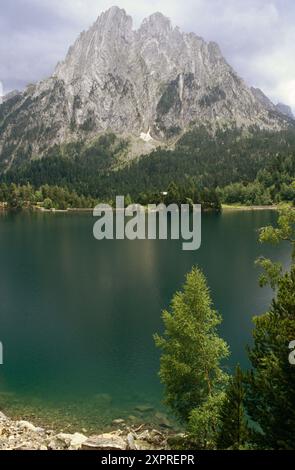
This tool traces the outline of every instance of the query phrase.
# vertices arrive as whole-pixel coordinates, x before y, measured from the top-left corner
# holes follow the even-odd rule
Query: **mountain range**
[[[248,86],[227,62],[217,44],[213,42],[208,43],[194,33],[184,33],[177,27],[173,27],[169,19],[158,12],[145,19],[136,31],[133,27],[132,19],[123,9],[113,7],[100,15],[88,31],[84,31],[70,48],[64,61],[58,64],[52,76],[35,84],[31,84],[22,92],[12,92],[3,99],[0,108],[0,171],[5,171],[26,161],[41,158],[52,146],[81,141],[90,142],[98,136],[111,132],[129,141],[127,158],[146,153],[159,146],[172,146],[188,131],[202,124],[213,129],[234,126],[247,129],[254,127],[265,130],[278,131],[294,126],[295,122],[290,108],[281,104],[276,106],[259,90]]]

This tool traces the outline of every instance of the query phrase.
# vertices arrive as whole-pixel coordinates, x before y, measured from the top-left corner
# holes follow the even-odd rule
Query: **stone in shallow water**
[[[110,395],[106,393],[99,393],[94,396],[95,405],[96,404],[99,406],[104,406],[109,405],[112,403],[112,399],[111,395]]]
[[[129,415],[128,417],[128,421],[130,421],[134,423],[139,421],[139,418],[138,417],[133,415]]]
[[[124,424],[125,422],[125,420],[123,419],[117,419],[113,420],[112,424],[117,425]]]
[[[171,428],[173,427],[167,416],[164,413],[158,412],[155,415],[155,417],[159,423],[161,427]]]
[[[154,408],[153,406],[148,404],[143,404],[145,405],[139,405],[135,407],[136,411],[138,411],[142,413],[146,413],[151,412],[155,409]]]
[[[109,451],[116,450],[122,450],[122,451],[127,449],[127,443],[120,436],[113,434],[102,434],[102,435],[90,437],[87,441],[82,444],[82,450],[111,450]]]

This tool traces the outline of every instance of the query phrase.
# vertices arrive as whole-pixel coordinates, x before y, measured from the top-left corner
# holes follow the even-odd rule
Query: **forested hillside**
[[[29,183],[35,188],[45,185],[63,187],[82,196],[103,200],[112,200],[117,195],[129,195],[131,200],[145,204],[162,201],[161,193],[168,191],[167,202],[203,202],[209,205],[218,206],[219,201],[230,204],[259,204],[266,205],[283,201],[295,201],[295,191],[293,183],[295,179],[295,132],[290,130],[277,133],[252,129],[251,133],[236,129],[221,130],[214,134],[205,128],[198,128],[187,133],[179,140],[174,149],[158,149],[148,156],[144,156],[122,167],[120,163],[120,154],[128,152],[128,142],[120,139],[111,134],[99,138],[90,145],[82,142],[53,147],[43,159],[33,161],[2,175],[1,182],[7,184],[14,183],[22,185]]]

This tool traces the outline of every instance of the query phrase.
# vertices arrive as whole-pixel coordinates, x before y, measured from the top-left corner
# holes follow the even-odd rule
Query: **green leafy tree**
[[[181,198],[179,189],[176,183],[175,182],[171,182],[167,190],[168,194],[166,197],[165,203],[168,205],[171,204],[180,204],[181,202]]]
[[[261,229],[259,239],[261,243],[270,243],[274,245],[277,245],[282,242],[286,242],[291,245],[292,255],[292,263],[295,263],[295,210],[292,206],[282,205],[279,210],[279,214],[277,226],[278,227],[268,226]],[[263,273],[260,277],[260,285],[263,287],[268,284],[275,290],[283,273],[283,267],[281,263],[274,263],[272,260],[261,257],[255,262],[263,269]]]
[[[278,293],[272,304],[270,311],[263,315],[254,319],[255,327],[253,334],[254,344],[248,353],[253,369],[248,375],[247,382],[247,409],[252,419],[260,426],[261,432],[257,434],[256,439],[264,448],[281,449],[295,449],[294,431],[295,427],[295,367],[289,363],[289,344],[295,340],[295,268],[293,264],[291,271],[282,276],[278,282]]]
[[[221,361],[229,355],[228,347],[223,339],[218,336],[217,327],[221,322],[221,317],[214,309],[205,277],[198,268],[193,268],[191,272],[187,275],[185,284],[182,291],[175,294],[172,300],[170,311],[163,311],[163,317],[165,331],[163,336],[155,335],[156,344],[162,351],[160,370],[160,378],[165,386],[166,398],[166,403],[181,421],[188,423],[193,410],[202,406],[218,392],[222,389],[227,380],[227,376],[221,368]]]
[[[127,207],[131,205],[132,205],[132,199],[130,195],[131,194],[127,194],[127,196],[125,198],[125,207]]]
[[[24,205],[24,201],[21,195],[21,192],[19,187],[14,184],[12,184],[8,195],[7,200],[8,208],[13,209],[21,209]]]
[[[211,450],[216,449],[218,440],[219,430],[221,424],[220,417],[220,411],[223,407],[226,396],[225,392],[219,390],[208,396],[208,398],[198,407],[191,412],[188,427],[187,447],[192,449]]]
[[[245,387],[243,381],[244,377],[240,366],[237,366],[234,377],[233,375],[230,380],[220,412],[219,417],[220,422],[217,443],[218,448],[223,449],[242,449],[245,445],[249,437],[249,428],[246,416],[245,407]]]
[[[144,194],[147,201],[151,203],[162,202],[161,192],[171,190],[167,202],[183,203],[188,198],[211,209],[219,209],[219,200],[214,194],[214,190],[219,186],[219,194],[222,203],[255,204],[271,204],[286,201],[295,203],[295,188],[293,183],[295,176],[295,134],[293,129],[279,132],[273,132],[249,129],[249,134],[238,128],[218,129],[214,132],[206,126],[194,127],[180,137],[171,149],[160,147],[153,151],[147,159],[145,155],[125,165],[129,144],[128,139],[121,139],[110,133],[90,141],[87,139],[51,147],[42,158],[16,160],[8,171],[4,172],[4,166],[0,164],[0,181],[9,184],[13,182],[25,186],[28,181],[37,189],[44,185],[66,187],[80,195],[106,201],[113,198],[118,194],[130,194],[133,201],[140,202],[140,195]],[[10,158],[8,145],[2,154],[2,162]]]
[[[52,200],[50,198],[46,198],[44,201],[43,205],[46,210],[50,210],[54,207],[53,204]]]
[[[289,361],[289,344],[295,340],[295,275],[294,250],[295,240],[294,233],[295,211],[292,207],[285,207],[281,209],[277,228],[267,227],[262,230],[260,236],[261,241],[266,241],[276,244],[282,241],[288,241],[292,248],[292,258],[290,271],[283,274],[281,266],[273,268],[272,262],[268,260],[266,266],[266,271],[263,285],[268,279],[276,291],[276,295],[268,312],[261,316],[254,319],[255,328],[253,332],[254,345],[249,351],[249,355],[252,366],[247,378],[247,410],[253,421],[259,425],[260,431],[256,433],[256,441],[262,448],[281,449],[295,449],[294,431],[295,427],[295,368]]]

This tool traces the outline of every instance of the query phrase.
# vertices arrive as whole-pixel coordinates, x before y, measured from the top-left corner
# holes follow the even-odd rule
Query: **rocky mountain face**
[[[130,136],[132,141],[141,142],[137,147],[137,152],[147,152],[160,143],[173,142],[188,129],[199,124],[250,126],[255,125],[264,129],[279,130],[291,124],[292,120],[282,109],[274,109],[260,99],[254,91],[248,87],[225,60],[217,44],[206,41],[192,33],[187,34],[172,26],[169,19],[158,12],[144,20],[138,30],[133,30],[131,17],[122,9],[113,7],[106,12],[101,14],[89,30],[81,34],[69,51],[64,61],[58,64],[52,77],[29,87],[21,94],[16,94],[3,102],[0,107],[0,169],[5,170],[13,164],[20,164],[23,160],[42,156],[51,145],[83,139],[90,139],[97,135],[111,131],[119,135]]]
[[[14,90],[1,97],[0,98],[1,102],[0,103],[1,104],[7,101],[8,101],[18,95],[21,94],[18,90]]]
[[[252,92],[256,98],[260,101],[263,106],[270,110],[270,111],[279,113],[283,115],[292,120],[294,120],[294,116],[291,107],[282,103],[278,103],[276,106],[259,88],[251,88]]]
[[[282,103],[278,103],[276,106],[277,110],[282,114],[287,116],[288,117],[292,119],[294,119],[294,116],[291,107],[287,105]]]

